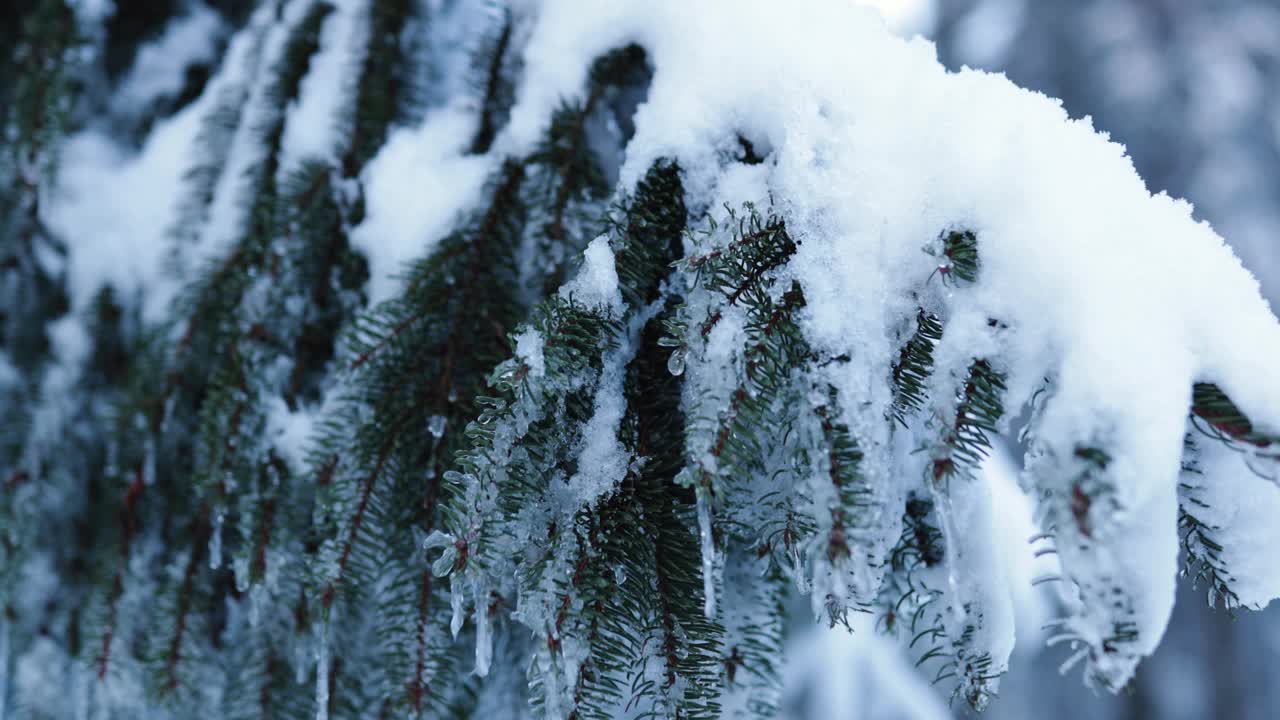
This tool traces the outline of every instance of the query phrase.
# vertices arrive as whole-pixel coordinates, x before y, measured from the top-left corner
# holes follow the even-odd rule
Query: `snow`
[[[514,337],[516,342],[515,350],[516,356],[520,358],[529,369],[529,374],[533,379],[544,377],[545,372],[544,339],[536,329],[526,328]]]
[[[1215,540],[1223,545],[1220,554],[1221,562],[1230,574],[1230,587],[1242,606],[1261,609],[1280,595],[1280,574],[1276,570],[1276,559],[1274,555],[1276,518],[1280,516],[1280,487],[1260,479],[1244,455],[1212,440],[1197,436],[1197,464],[1203,476],[1197,480],[1196,502],[1191,508],[1200,521],[1213,529]]]
[[[74,252],[69,254],[68,283],[74,309],[87,308],[98,289],[109,283],[127,298],[146,290],[145,318],[153,322],[164,318],[177,287],[161,278],[162,262],[168,247],[166,233],[174,220],[177,198],[187,161],[187,151],[197,133],[202,106],[194,104],[158,126],[137,156],[129,157],[107,137],[92,130],[72,137],[64,146],[59,181],[51,199],[50,224],[60,236],[77,238]]]
[[[314,156],[329,157],[338,145],[337,121],[349,89],[346,84],[353,59],[357,19],[368,3],[364,0],[331,0],[334,9],[325,20],[321,30],[319,50],[311,59],[307,73],[299,87],[299,98],[287,108],[285,129],[281,142],[281,170],[286,173],[302,160]]]
[[[619,431],[627,406],[623,391],[626,364],[632,353],[614,352],[607,359],[596,391],[594,413],[583,428],[582,446],[578,456],[578,470],[568,484],[576,505],[591,509],[598,500],[616,488],[622,481],[630,466],[631,456],[619,439]]]
[[[119,114],[130,114],[145,110],[155,99],[175,96],[183,89],[188,68],[196,64],[209,62],[213,60],[226,29],[220,16],[208,6],[201,4],[193,7],[189,13],[171,21],[161,36],[154,41],[140,48],[133,66],[112,98],[113,109]]]
[[[455,227],[465,211],[471,209],[494,165],[490,157],[465,155],[473,130],[473,118],[462,107],[445,107],[428,114],[419,127],[394,129],[385,144],[364,171],[367,218],[351,233],[352,244],[368,258],[370,273],[368,292],[371,304],[392,298],[401,285],[398,278],[407,263],[427,254],[435,243]]]
[[[267,425],[265,429],[266,435],[271,438],[271,445],[295,472],[304,472],[308,466],[306,460],[310,441],[314,435],[315,429],[323,413],[323,408],[303,406],[291,411],[282,397],[273,397],[268,400],[266,411]]]
[[[993,544],[1001,554],[1004,575],[1011,590],[1017,641],[1015,652],[1034,652],[1044,639],[1043,625],[1050,619],[1052,593],[1060,587],[1059,583],[1033,586],[1032,581],[1038,577],[1060,574],[1061,570],[1051,539],[1040,537],[1035,525],[1033,502],[1018,486],[1016,469],[1007,449],[1002,444],[998,444],[982,467],[983,476],[990,487],[995,537]]]
[[[585,250],[582,265],[574,278],[560,289],[560,295],[590,307],[605,308],[615,312],[620,312],[623,304],[618,284],[618,276],[614,261],[614,256],[609,244],[607,236],[602,235],[594,239]]]
[[[225,162],[210,205],[208,219],[194,248],[190,248],[188,256],[194,264],[187,267],[197,268],[226,256],[244,231],[248,219],[245,209],[252,200],[254,169],[263,162],[266,149],[261,142],[262,129],[274,121],[277,110],[269,101],[273,75],[270,71],[279,62],[292,27],[297,24],[307,3],[295,0],[285,6],[285,22],[271,22],[273,14],[268,6],[259,8],[251,20],[251,28],[261,26],[252,50],[243,66],[231,66],[224,70],[228,87],[238,89],[246,94],[229,147],[226,151]],[[244,33],[235,39],[254,38],[254,33]]]

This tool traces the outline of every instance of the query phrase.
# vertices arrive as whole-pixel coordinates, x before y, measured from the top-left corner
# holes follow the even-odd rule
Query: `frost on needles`
[[[1187,204],[1148,193],[1120,148],[1051,101],[981,72],[945,73],[928,42],[893,38],[874,15],[839,0],[687,2],[276,0],[246,12],[160,17],[154,47],[195,28],[218,28],[215,55],[195,48],[175,61],[208,71],[189,88],[130,79],[156,114],[139,150],[110,152],[113,81],[98,67],[120,40],[96,3],[31,0],[3,49],[29,72],[3,81],[0,389],[0,713],[148,717],[762,717],[778,711],[789,598],[807,595],[812,618],[837,625],[869,613],[951,697],[981,710],[996,695],[1014,644],[1013,607],[982,463],[998,434],[1021,433],[1028,451],[1021,483],[1037,507],[1036,550],[1058,555],[1065,611],[1048,639],[1090,684],[1118,691],[1161,640],[1179,571],[1226,609],[1261,607],[1280,594],[1280,574],[1268,559],[1280,497],[1280,327],[1248,272]],[[129,252],[137,270],[123,274],[101,260]]]

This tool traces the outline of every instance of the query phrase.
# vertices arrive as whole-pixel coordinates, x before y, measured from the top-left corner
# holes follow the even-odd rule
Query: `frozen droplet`
[[[685,369],[686,361],[688,352],[687,347],[682,346],[674,349],[671,353],[668,359],[667,366],[668,371],[674,376],[681,376]]]
[[[433,437],[439,439],[444,433],[448,419],[442,415],[432,415],[428,421],[428,430]]]
[[[616,584],[621,585],[625,583],[626,578],[625,569],[620,565],[616,565],[613,570],[614,579]]]

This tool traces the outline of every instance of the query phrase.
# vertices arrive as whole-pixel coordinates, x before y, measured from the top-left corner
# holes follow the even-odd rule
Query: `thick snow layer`
[[[355,38],[358,16],[367,9],[365,0],[337,0],[332,3],[334,9],[326,19],[320,33],[320,49],[310,62],[308,71],[299,88],[299,99],[289,106],[281,148],[281,172],[288,172],[300,161],[312,156],[329,157],[338,144],[337,121],[349,91],[347,86],[350,69],[354,62]]]
[[[613,254],[608,242],[608,237],[602,235],[593,240],[588,246],[583,255],[583,263],[574,279],[560,289],[560,294],[577,302],[592,307],[603,307],[618,313],[622,307],[622,299],[618,284],[618,277]]]
[[[158,39],[140,48],[133,66],[119,89],[112,97],[113,110],[119,114],[131,114],[143,111],[158,98],[173,97],[182,91],[188,69],[194,64],[211,62],[227,29],[221,18],[214,10],[202,4],[192,8],[189,13],[171,21]]]
[[[1222,545],[1219,561],[1229,574],[1229,584],[1242,606],[1255,608],[1264,606],[1280,595],[1280,578],[1274,553],[1277,520],[1280,516],[1280,487],[1261,481],[1246,456],[1211,439],[1197,438],[1197,464],[1202,477],[1187,481],[1198,485],[1191,509],[1212,534],[1212,541]]]
[[[1051,599],[1047,594],[1059,589],[1059,583],[1035,585],[1036,578],[1058,575],[1062,572],[1050,539],[1041,536],[1035,525],[1032,501],[1017,485],[1017,472],[1006,448],[998,444],[982,467],[982,476],[990,486],[996,537],[994,541],[1000,553],[1005,576],[1012,592],[1017,644],[1014,652],[1035,652],[1044,636],[1043,626],[1050,619]]]
[[[398,279],[408,262],[421,257],[440,239],[456,227],[462,213],[472,207],[492,166],[492,158],[465,154],[473,132],[473,118],[461,108],[447,107],[430,113],[418,128],[395,130],[365,170],[367,219],[352,231],[352,244],[369,258],[370,271],[369,294],[371,302],[376,303],[393,297],[400,286]]]
[[[64,145],[57,185],[52,194],[48,223],[62,237],[75,238],[74,252],[69,253],[69,288],[74,308],[82,308],[92,301],[94,293],[108,283],[127,297],[145,292],[144,318],[153,322],[164,319],[178,286],[162,274],[162,261],[170,249],[167,234],[173,223],[192,144],[207,104],[203,99],[158,125],[136,157],[129,155],[107,137],[92,129],[74,136]]]
[[[656,73],[626,155],[621,184],[629,188],[660,156],[679,159],[691,198],[715,194],[724,155],[739,134],[770,150],[768,188],[801,246],[790,267],[807,295],[805,334],[818,350],[854,356],[841,389],[857,394],[869,377],[886,377],[900,345],[894,328],[912,315],[925,292],[946,315],[947,332],[937,350],[936,378],[954,377],[977,356],[990,356],[1007,376],[1006,407],[1018,409],[1049,377],[1054,391],[1036,421],[1038,484],[1064,519],[1080,449],[1099,448],[1110,458],[1105,477],[1119,512],[1078,550],[1064,555],[1064,570],[1077,583],[1118,583],[1126,588],[1125,613],[1112,612],[1088,597],[1073,630],[1093,647],[1105,682],[1123,683],[1136,659],[1157,645],[1172,607],[1177,552],[1176,491],[1190,388],[1195,381],[1218,383],[1263,431],[1280,431],[1280,376],[1269,367],[1280,354],[1280,326],[1260,295],[1257,283],[1209,226],[1195,222],[1189,204],[1149,193],[1119,146],[1095,132],[1087,120],[1071,120],[1057,102],[980,71],[945,72],[928,42],[894,38],[870,9],[830,0],[632,3],[547,0],[529,43],[520,98],[500,148],[528,148],[542,132],[556,102],[577,93],[592,58],[613,47],[637,41],[648,49]],[[946,230],[971,229],[979,237],[980,274],[973,286],[953,286],[922,248]],[[1130,623],[1138,635],[1118,659],[1101,657],[1114,631]],[[847,401],[882,401],[872,389]]]

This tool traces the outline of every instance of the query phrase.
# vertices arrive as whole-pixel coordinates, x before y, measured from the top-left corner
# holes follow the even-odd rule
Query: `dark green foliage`
[[[13,81],[6,97],[4,143],[6,171],[18,173],[21,186],[31,186],[47,179],[55,159],[55,147],[63,132],[70,112],[76,80],[75,54],[81,42],[73,10],[62,0],[40,0],[18,23],[18,39],[6,55]]]
[[[678,487],[673,481],[683,462],[678,445],[667,439],[681,435],[683,418],[679,405],[679,380],[666,371],[666,354],[659,346],[658,319],[653,320],[642,338],[641,350],[634,364],[628,403],[634,410],[634,452],[646,460],[643,470],[635,477],[634,496],[641,521],[634,526],[648,541],[643,543],[652,559],[651,566],[638,568],[630,587],[642,586],[639,578],[656,577],[656,583],[646,604],[659,625],[664,671],[658,687],[633,686],[633,693],[670,693],[679,679],[686,695],[677,707],[689,717],[717,717],[718,687],[724,653],[720,639],[722,628],[704,616],[698,547],[691,529],[696,525],[694,492]],[[676,635],[677,626],[687,637]]]
[[[835,490],[836,500],[831,509],[831,528],[827,543],[827,557],[831,563],[846,561],[850,555],[850,536],[861,523],[856,515],[861,511],[872,509],[874,500],[861,471],[863,455],[847,425],[841,422],[837,393],[833,387],[828,387],[828,404],[816,409],[828,455],[826,464],[830,481]]]
[[[514,258],[524,217],[517,193],[525,172],[520,164],[508,161],[490,185],[488,206],[471,223],[441,242],[436,252],[410,269],[405,278],[406,292],[360,320],[344,353],[353,392],[313,449],[315,478],[325,505],[319,520],[324,533],[331,534],[318,569],[320,609],[327,617],[339,594],[372,585],[382,572],[395,572],[397,592],[383,599],[385,614],[397,619],[398,632],[388,628],[389,668],[398,675],[387,687],[408,688],[394,695],[396,705],[420,710],[449,698],[422,685],[450,655],[449,647],[428,647],[421,628],[446,600],[426,566],[384,567],[387,548],[398,548],[399,557],[414,558],[417,538],[439,526],[439,507],[447,496],[441,482],[461,439],[457,431],[480,412],[476,401],[489,370],[506,351],[505,334],[524,314],[512,291],[518,286]]]
[[[942,255],[945,259],[944,264],[938,267],[944,278],[948,277],[971,284],[977,280],[978,269],[977,235],[973,232],[968,230],[955,230],[944,234],[942,241]]]
[[[717,482],[732,478],[745,479],[765,471],[763,449],[754,433],[763,417],[774,410],[798,365],[810,359],[810,351],[799,330],[796,316],[804,304],[803,293],[797,283],[776,298],[771,274],[793,255],[796,248],[779,217],[764,217],[749,207],[741,220],[732,212],[728,221],[733,229],[733,237],[726,245],[683,260],[683,269],[692,276],[692,283],[718,296],[718,303],[707,308],[705,318],[681,318],[681,323],[672,325],[674,353],[680,356],[676,369],[683,369],[683,357],[691,350],[677,338],[690,336],[684,329],[696,321],[697,335],[705,341],[731,306],[746,307],[748,344],[744,350],[743,376],[738,387],[731,392],[716,421],[706,428],[712,435],[710,454],[718,460],[719,479],[705,473],[696,483],[713,497],[721,493]],[[696,455],[700,450],[690,447],[690,453]],[[693,420],[705,424],[709,418]]]
[[[1203,521],[1200,517],[1209,506],[1201,497],[1203,476],[1195,461],[1197,450],[1194,438],[1188,437],[1185,442],[1183,470],[1183,478],[1179,487],[1179,515],[1178,520],[1183,556],[1182,576],[1190,578],[1193,586],[1204,586],[1210,607],[1220,605],[1230,613],[1242,606],[1238,596],[1231,587],[1232,577],[1221,556],[1224,549],[1216,540],[1216,532],[1222,529]]]
[[[881,592],[884,598],[881,603],[882,611],[876,622],[887,633],[909,634],[913,645],[928,636],[935,642],[944,636],[945,631],[927,612],[940,593],[929,588],[920,576],[925,569],[939,566],[945,560],[942,532],[937,528],[933,502],[913,493],[906,498],[902,520],[903,528],[900,537],[889,555],[889,572],[886,576],[887,582]]]
[[[345,177],[355,177],[384,143],[388,130],[416,104],[418,89],[414,86],[415,68],[413,48],[409,46],[404,29],[417,19],[417,4],[411,0],[370,0],[368,45],[356,75],[358,79],[350,105],[351,110],[350,124],[345,133],[347,148],[341,162]]]
[[[68,310],[62,275],[66,246],[45,227],[41,212],[41,193],[52,180],[57,164],[57,145],[70,114],[75,80],[75,54],[78,49],[78,31],[72,11],[60,0],[43,0],[20,19],[18,39],[4,56],[14,82],[0,98],[0,183],[0,319],[0,345],[15,368],[32,380],[48,351],[47,324]]]
[[[499,127],[504,123],[514,101],[514,92],[509,65],[513,64],[513,58],[516,54],[511,51],[512,36],[514,31],[514,21],[510,8],[503,8],[502,19],[496,31],[491,33],[482,44],[482,51],[477,56],[486,60],[481,65],[483,73],[479,120],[470,148],[471,154],[482,154],[488,152],[497,134]]]
[[[1270,454],[1269,448],[1280,443],[1280,439],[1257,431],[1249,420],[1220,388],[1210,383],[1196,383],[1193,389],[1191,412],[1192,421],[1201,432],[1210,437],[1229,443],[1240,443],[1253,446],[1263,452]]]
[[[894,406],[894,419],[903,426],[907,427],[907,416],[920,410],[926,400],[927,389],[926,385],[933,369],[933,349],[942,338],[942,322],[934,315],[919,309],[917,314],[916,329],[910,340],[904,344],[893,369],[893,378],[896,394]]]
[[[41,202],[56,173],[58,144],[70,115],[78,68],[79,32],[72,10],[61,0],[18,3],[0,35],[0,57],[8,69],[0,78],[0,609],[5,623],[19,623],[28,630],[42,623],[61,623],[59,613],[79,600],[74,596],[37,612],[40,617],[18,617],[28,609],[14,606],[24,561],[32,551],[51,546],[57,532],[73,525],[60,514],[56,529],[38,520],[60,503],[43,491],[43,484],[58,471],[43,464],[33,448],[48,372],[59,360],[51,339],[52,326],[70,310],[65,285],[66,245],[44,225]],[[61,570],[84,574],[83,556],[73,549],[51,551],[51,561]],[[75,514],[84,498],[71,497],[64,501]],[[113,329],[106,327],[93,334],[105,344]],[[79,445],[87,440],[79,433],[67,438],[68,445]],[[104,308],[104,324],[110,326],[110,309]],[[76,408],[86,412],[97,410],[91,406]],[[27,641],[23,632],[16,642]]]
[[[734,239],[726,246],[686,260],[685,266],[705,288],[723,296],[728,305],[736,305],[744,301],[748,303],[759,302],[761,294],[767,294],[770,284],[764,281],[767,273],[778,268],[796,252],[796,246],[787,233],[781,219],[776,217],[765,218],[750,208],[742,219],[731,212],[727,222],[738,225]]]
[[[610,110],[607,102],[619,93],[646,87],[650,76],[643,51],[635,45],[608,53],[593,64],[589,76],[584,101],[563,103],[553,113],[548,133],[529,156],[529,163],[540,167],[532,173],[530,185],[526,190],[526,201],[536,214],[532,224],[532,262],[540,275],[541,285],[530,289],[534,296],[539,297],[555,292],[568,277],[574,262],[605,212],[603,205],[611,191],[605,165],[610,160],[601,156],[600,143],[592,141],[593,129]]]
[[[936,453],[931,465],[931,481],[945,487],[946,482],[957,473],[972,475],[990,450],[991,444],[990,436],[998,433],[997,425],[1003,413],[1004,374],[994,370],[987,360],[977,360],[970,366],[965,382],[959,394],[954,420],[950,427],[943,429],[940,452]]]

